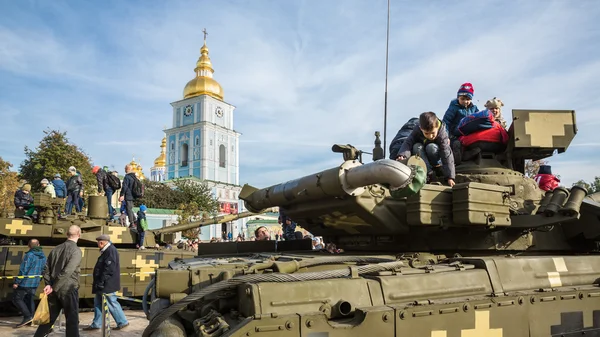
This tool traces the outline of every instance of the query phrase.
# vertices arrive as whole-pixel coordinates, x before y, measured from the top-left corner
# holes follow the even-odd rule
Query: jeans
[[[66,319],[66,336],[73,337],[79,337],[79,315],[78,317],[79,302],[78,289],[71,289],[65,293],[57,294],[56,292],[52,292],[48,297],[48,302],[50,314],[50,322],[39,326],[36,331],[34,337],[42,337],[47,335],[58,317],[61,309],[62,309]]]
[[[108,209],[109,215],[108,213],[109,219],[113,219],[114,213],[114,209],[112,205],[112,197],[113,193],[112,189],[108,188],[105,190],[105,194],[107,198]]]
[[[424,148],[422,143],[417,143],[413,145],[413,154],[417,154],[423,159],[425,163],[427,168],[427,173],[432,172],[432,162],[436,166],[442,165],[441,164],[440,150],[436,143],[431,143],[427,144]]]
[[[130,224],[130,226],[134,226],[135,228],[135,217],[133,211],[133,200],[126,200],[126,210],[127,214]]]
[[[19,287],[14,290],[13,297],[13,303],[17,308],[23,315],[23,320],[24,322],[30,319],[32,319],[35,312],[35,306],[34,302],[35,294],[37,288],[23,287]]]
[[[109,311],[113,318],[117,326],[120,327],[128,323],[128,322],[122,308],[118,302],[115,293],[105,294],[107,304]],[[96,293],[94,300],[94,318],[92,323],[90,327],[98,328],[102,328],[102,294]]]
[[[141,226],[138,226],[138,245],[141,246],[139,247],[144,246],[145,230],[142,229]]]
[[[66,215],[71,215],[72,209],[75,204],[76,210],[77,212],[81,212],[81,206],[79,201],[80,197],[79,193],[81,192],[79,191],[69,191],[68,194],[66,206]]]

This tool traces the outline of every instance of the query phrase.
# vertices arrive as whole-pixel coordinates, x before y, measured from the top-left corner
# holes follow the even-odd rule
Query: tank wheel
[[[151,333],[150,337],[186,337],[187,335],[184,327],[180,320],[175,317],[171,316],[160,324],[156,330]]]

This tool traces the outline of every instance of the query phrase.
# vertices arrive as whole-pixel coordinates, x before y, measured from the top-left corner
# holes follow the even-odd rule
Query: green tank
[[[0,302],[9,301],[12,297],[14,277],[18,275],[23,256],[28,251],[27,242],[33,238],[38,239],[47,257],[54,246],[65,241],[68,228],[72,225],[78,225],[82,232],[78,244],[82,251],[81,275],[79,295],[81,299],[93,298],[91,290],[93,278],[91,274],[99,255],[96,238],[103,233],[109,235],[112,243],[119,249],[121,273],[121,290],[117,295],[127,297],[141,297],[153,276],[155,269],[168,266],[168,262],[178,259],[193,257],[198,253],[187,250],[177,249],[174,244],[172,249],[165,249],[165,243],[173,243],[175,233],[188,229],[232,221],[257,214],[250,212],[219,216],[185,224],[179,224],[159,229],[146,231],[144,242],[145,250],[136,249],[137,233],[126,227],[118,226],[106,220],[107,209],[106,198],[102,196],[89,196],[87,215],[73,215],[59,218],[55,210],[62,206],[60,201],[42,193],[34,193],[34,202],[37,214],[33,219],[21,218],[0,218]],[[43,281],[37,291],[38,296],[43,288]],[[154,249],[157,243],[161,245],[161,249]]]
[[[334,145],[333,151],[343,153],[344,160],[339,166],[262,189],[245,186],[240,196],[248,209],[255,212],[275,206],[314,235],[323,237],[327,249],[310,250],[310,240],[243,242],[226,252],[175,261],[157,271],[155,282],[149,286],[152,298],[149,314],[150,322],[142,336],[320,336],[498,337],[503,336],[600,336],[600,259],[598,255],[600,232],[600,195],[586,196],[586,190],[579,187],[559,188],[547,193],[539,189],[535,181],[523,175],[525,159],[541,159],[566,151],[577,131],[574,111],[514,110],[507,150],[501,153],[480,151],[457,166],[456,186],[424,184],[420,158],[411,158],[406,165],[389,159],[380,159],[364,164],[359,160],[361,152],[350,145]]]

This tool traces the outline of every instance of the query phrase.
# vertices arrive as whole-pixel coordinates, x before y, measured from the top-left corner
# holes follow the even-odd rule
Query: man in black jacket
[[[108,179],[107,175],[111,173],[107,173],[98,166],[94,166],[92,169],[92,174],[96,175],[97,181],[97,190],[99,195],[102,195],[103,192],[107,199],[108,211],[108,216],[109,220],[112,220],[114,215],[114,209],[112,205],[112,196],[114,192],[108,183]]]
[[[132,212],[134,199],[133,192],[133,186],[135,178],[135,173],[132,169],[132,165],[128,164],[125,167],[126,174],[123,180],[119,200],[120,202],[125,201],[126,206],[126,210],[129,221],[131,227],[135,226],[135,217],[133,211]]]
[[[77,213],[81,212],[81,206],[79,200],[83,195],[83,182],[81,176],[77,172],[76,167],[72,166],[68,169],[70,176],[66,184],[67,188],[67,192],[66,215],[71,215],[72,207],[75,206]]]
[[[119,330],[129,325],[122,308],[118,302],[115,292],[120,290],[120,267],[118,250],[111,243],[108,235],[104,234],[97,237],[97,243],[100,250],[100,254],[93,271],[93,280],[92,291],[95,295],[94,302],[94,318],[92,323],[83,330],[96,330],[101,328],[102,320],[102,295],[106,298],[108,308],[117,326],[113,329]]]

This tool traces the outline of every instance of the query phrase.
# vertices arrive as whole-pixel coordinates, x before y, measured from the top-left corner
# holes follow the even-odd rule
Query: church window
[[[174,149],[174,142],[171,142],[171,146],[170,147],[172,152]]]
[[[234,147],[232,144],[231,151],[234,152]]]
[[[195,146],[199,146],[199,138],[200,137],[196,136],[195,141]]]
[[[188,144],[183,144],[182,147],[182,152],[181,157],[182,159],[181,166],[184,167],[188,166]]]
[[[226,149],[224,145],[220,145],[219,148],[219,166],[224,168],[225,166],[226,168]]]
[[[213,144],[213,140],[211,138],[210,140],[210,146],[214,145]]]

